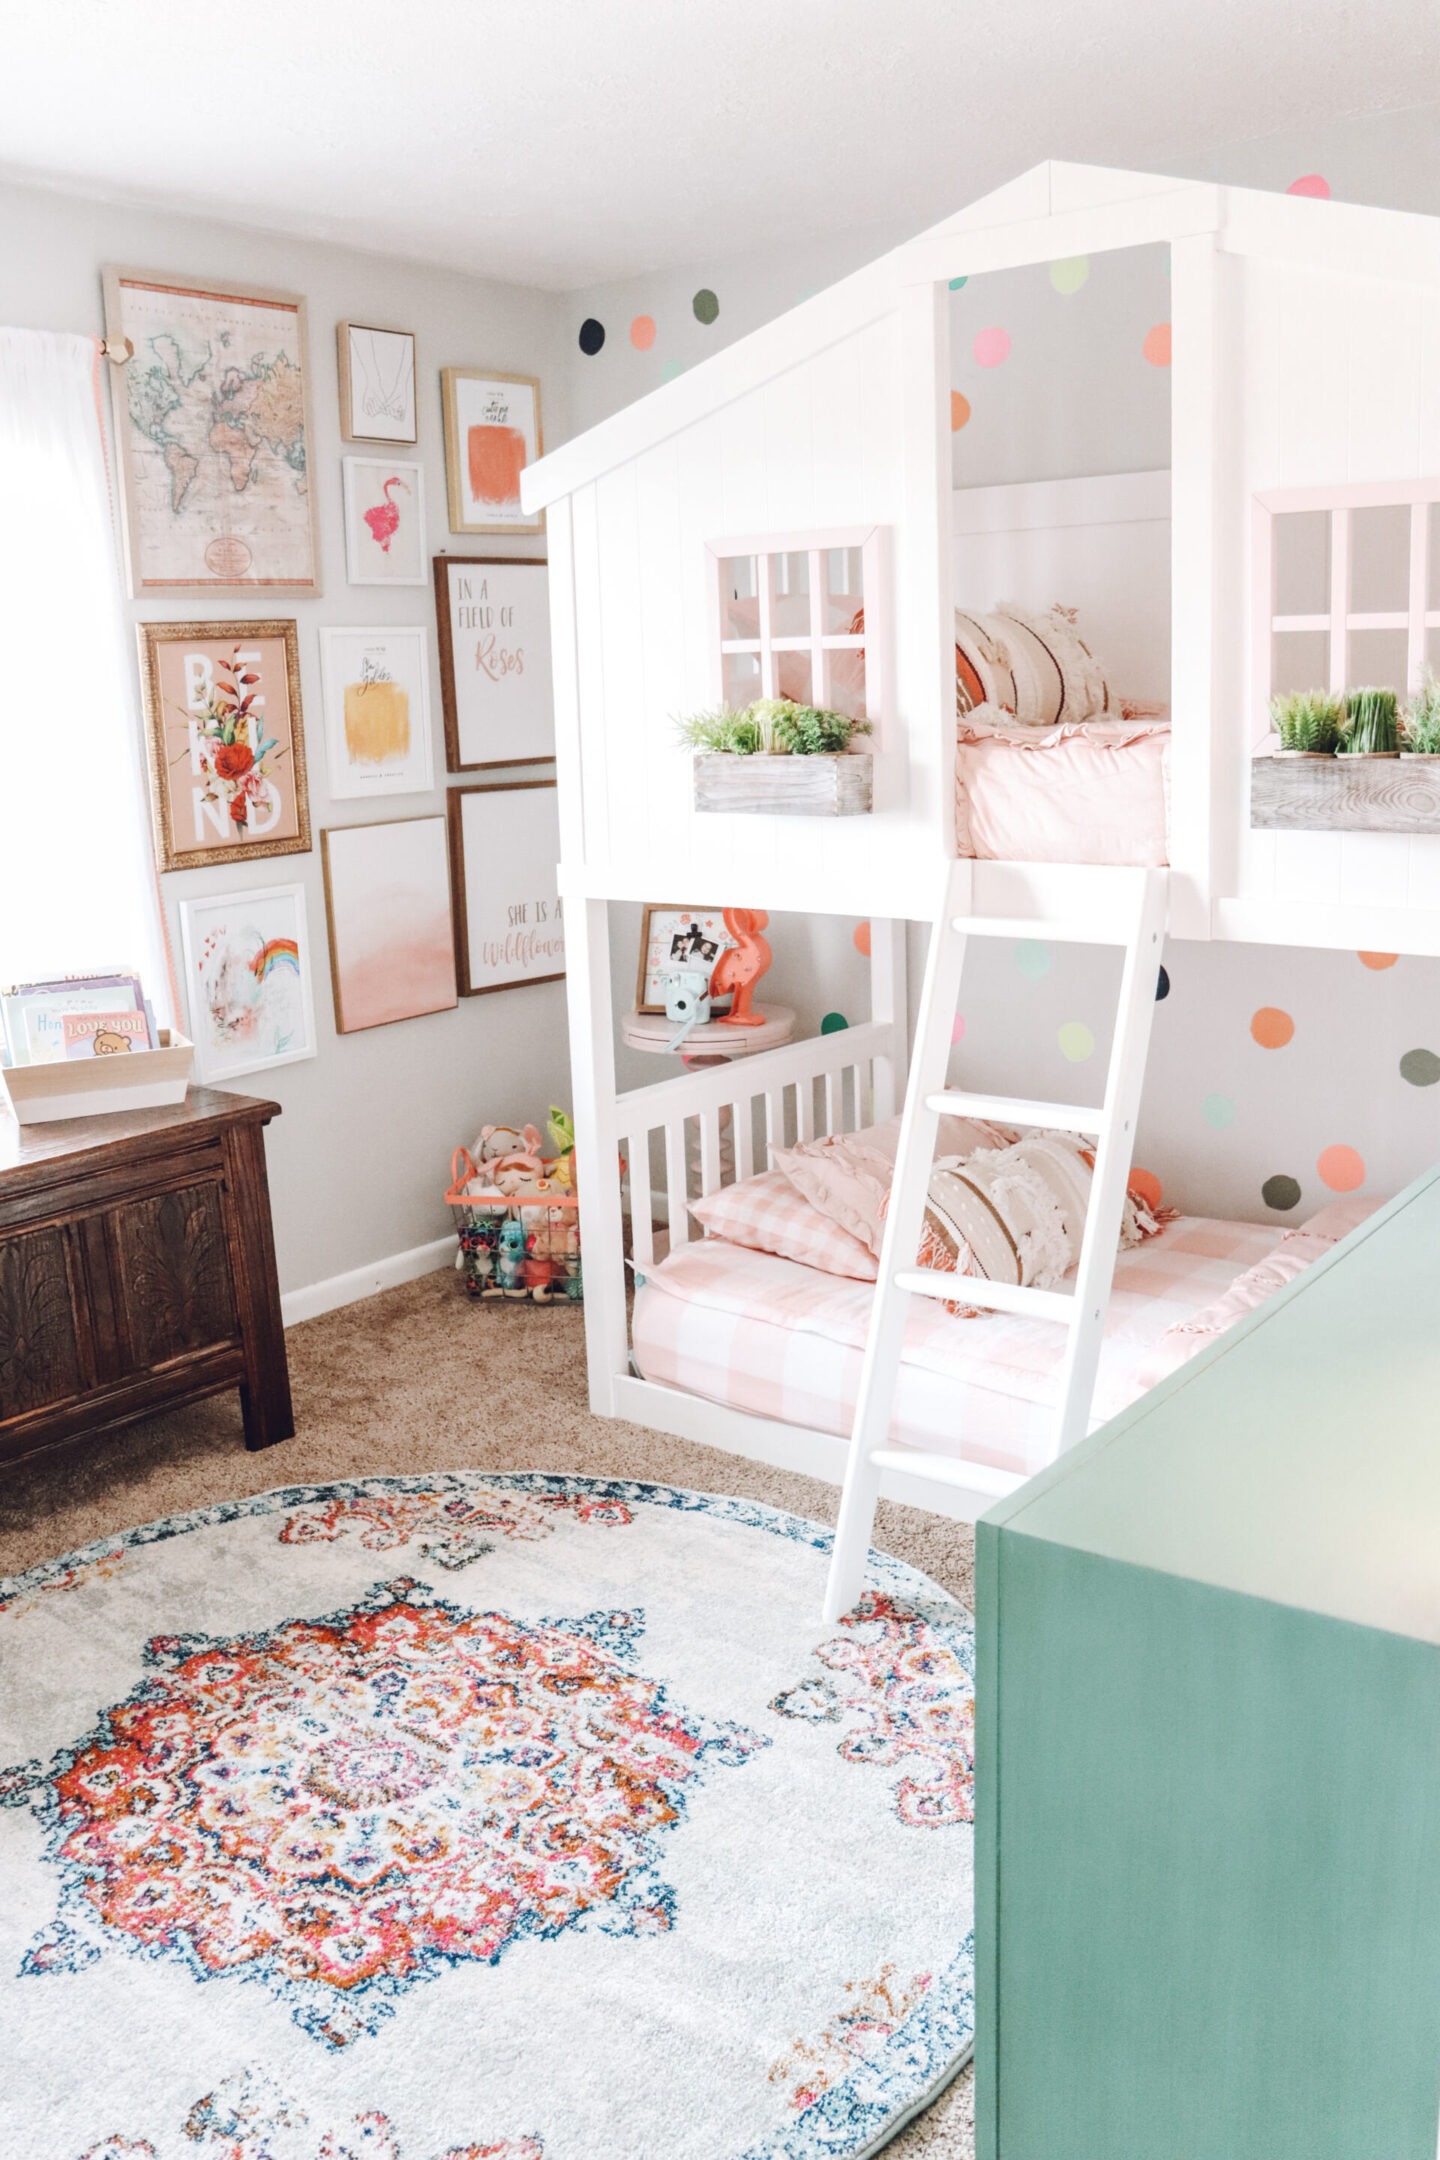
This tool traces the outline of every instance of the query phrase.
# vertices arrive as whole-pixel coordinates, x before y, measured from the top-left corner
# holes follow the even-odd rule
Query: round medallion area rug
[[[862,1603],[833,1629],[818,1622],[830,1531],[760,1505],[648,1484],[478,1472],[289,1488],[145,1526],[0,1584],[0,2020],[5,2039],[2,2160],[862,2160],[937,2093],[968,2056],[972,2032],[973,1635],[964,1609],[916,1570],[876,1553]]]

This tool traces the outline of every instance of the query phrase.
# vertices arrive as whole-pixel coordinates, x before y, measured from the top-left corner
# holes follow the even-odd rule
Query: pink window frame
[[[777,696],[775,654],[786,651],[810,652],[812,697],[817,704],[825,702],[825,653],[862,650],[865,664],[865,712],[873,732],[866,746],[876,747],[887,697],[889,612],[883,587],[886,529],[878,525],[730,537],[709,541],[713,683],[717,703],[725,698],[724,663],[727,654],[752,652],[760,658],[762,697]],[[863,635],[824,632],[822,558],[830,550],[856,550],[860,553],[865,623]],[[773,580],[771,565],[777,556],[805,553],[809,559],[810,629],[806,636],[775,637],[772,630]],[[755,557],[759,603],[758,636],[753,639],[727,639],[724,635],[725,561],[739,557]]]
[[[1355,686],[1347,680],[1351,632],[1366,629],[1404,629],[1407,634],[1407,690],[1417,688],[1426,663],[1428,631],[1440,628],[1440,608],[1428,608],[1431,506],[1440,500],[1440,477],[1391,483],[1358,483],[1264,492],[1253,497],[1253,698],[1255,722],[1268,731],[1275,634],[1322,631],[1328,634],[1328,688],[1337,694]],[[1405,610],[1358,613],[1350,608],[1350,517],[1358,509],[1409,506],[1410,512],[1408,592]],[[1330,573],[1328,609],[1311,615],[1282,615],[1276,612],[1274,518],[1283,513],[1327,511],[1330,518]]]

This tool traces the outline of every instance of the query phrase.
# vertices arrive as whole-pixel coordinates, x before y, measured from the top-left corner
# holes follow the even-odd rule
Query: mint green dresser
[[[1429,1175],[1213,1348],[987,1516],[978,1527],[977,2080],[979,2160],[1436,2160],[1440,2083],[1440,1173]]]

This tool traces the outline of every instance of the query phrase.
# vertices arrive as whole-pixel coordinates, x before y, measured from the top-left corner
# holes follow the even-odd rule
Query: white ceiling
[[[1440,98],[1440,13],[1435,0],[419,0],[43,0],[0,0],[0,170],[86,192],[175,207],[559,289],[881,222],[922,226],[1047,155],[1181,171],[1215,145]]]

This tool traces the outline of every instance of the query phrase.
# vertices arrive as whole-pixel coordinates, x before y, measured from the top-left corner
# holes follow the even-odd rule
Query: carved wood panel
[[[9,1237],[0,1244],[0,1420],[71,1399],[83,1390],[85,1378],[71,1302],[64,1230],[53,1226]]]
[[[115,1217],[122,1275],[122,1290],[136,1370],[145,1370],[188,1352],[236,1340],[238,1331],[220,1184],[208,1181],[129,1201]]]

